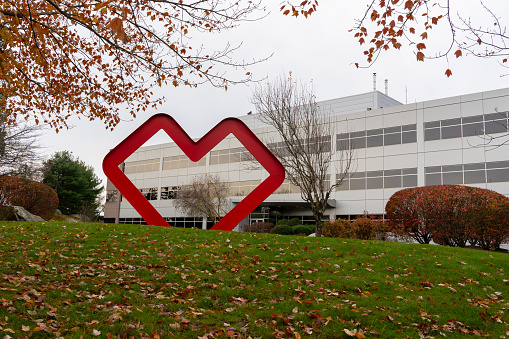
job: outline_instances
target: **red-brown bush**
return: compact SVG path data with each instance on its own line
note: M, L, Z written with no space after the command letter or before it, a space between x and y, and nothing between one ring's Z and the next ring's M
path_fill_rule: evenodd
M430 239L439 244L463 247L468 243L473 244L478 244L485 249L498 249L503 242L509 239L509 198L490 190L472 187L455 185L439 185L406 189L396 192L387 202L386 211L391 231L401 234L410 236L421 243L429 243Z
M351 224L348 220L341 219L337 219L333 221L328 221L324 222L322 228L321 233L322 231L322 236L326 237L339 238L351 238L353 235L353 230Z
M274 225L273 223L265 222L254 222L253 224L247 225L242 226L242 231L246 232L259 233L270 233Z
M45 219L50 219L54 214L58 206L58 197L55 191L47 185L26 179L9 176L0 176L0 189L3 195L3 205L14 205L21 206L31 213L39 216Z

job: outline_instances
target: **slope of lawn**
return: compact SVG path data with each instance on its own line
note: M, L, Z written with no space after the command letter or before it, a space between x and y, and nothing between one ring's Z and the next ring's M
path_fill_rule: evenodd
M509 254L429 245L228 232L132 225L84 224L56 222L37 223L5 222L0 225L0 338L216 338L269 338L273 337L306 338L398 338L486 336L509 339Z

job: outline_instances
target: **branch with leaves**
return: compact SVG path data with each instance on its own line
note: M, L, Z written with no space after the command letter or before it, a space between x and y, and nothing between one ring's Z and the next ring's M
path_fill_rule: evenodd
M455 14L452 5L457 4L461 7L461 1L439 0L367 0L367 9L351 31L359 44L367 46L363 53L366 58L367 66L363 66L358 62L354 63L358 67L368 67L373 64L382 53L391 49L401 49L405 43L413 50L417 61L423 61L430 59L445 58L449 64L449 58L458 58L468 55L481 58L496 58L502 66L507 67L509 52L509 36L501 15L485 4L482 0L478 0L478 13L487 15L490 21L480 23L464 14L464 8L459 7ZM291 15L297 17L300 13L306 17L317 11L317 1L304 1L298 5L287 0L281 8L284 15ZM448 34L448 40L444 48L439 48L434 52L428 52L429 42L442 38ZM444 73L448 77L453 75L449 65Z
M184 85L194 87L206 82L227 89L229 84L243 83L251 80L251 73L245 71L234 76L226 75L228 69L242 69L257 62L237 62L232 59L238 47L227 45L216 50L208 50L198 41L192 39L234 28L241 22L247 20L256 20L256 12L262 8L257 2L242 0L233 3L208 0L193 2L162 0L89 0L79 1L45 0L28 1L20 0L5 0L0 5L0 91L3 95L0 99L0 106L5 108L5 122L13 124L18 117L31 118L37 123L41 122L48 123L57 131L68 126L65 121L74 114L90 120L101 119L111 130L120 120L120 111L126 109L120 105L125 104L130 115L134 117L139 112L162 103L163 98L154 98L152 88L168 84L175 86Z

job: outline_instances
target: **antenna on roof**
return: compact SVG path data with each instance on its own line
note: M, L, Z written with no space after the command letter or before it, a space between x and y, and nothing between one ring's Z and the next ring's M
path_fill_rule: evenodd
M373 73L373 91L374 91L378 90L376 88L376 73Z
M385 79L385 95L388 96L388 79Z

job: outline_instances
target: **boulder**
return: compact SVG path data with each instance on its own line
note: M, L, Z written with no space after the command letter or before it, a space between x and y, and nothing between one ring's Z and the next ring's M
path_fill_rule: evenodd
M44 221L44 219L25 210L23 207L19 206L12 206L14 210L14 212L17 216L19 218L26 221Z

